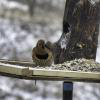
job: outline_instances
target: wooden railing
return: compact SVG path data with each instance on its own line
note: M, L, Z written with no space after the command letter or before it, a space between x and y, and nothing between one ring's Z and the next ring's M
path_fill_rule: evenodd
M47 69L43 68L45 69L38 68L38 70L35 65L31 62L26 62L14 61L0 60L0 75L3 75L11 77L20 78L36 80L52 80L59 81L57 80L62 81L68 81L72 82L76 81L80 82L78 81L85 82L98 82L99 84L100 80L100 73L98 72L85 72L79 71L81 72L76 71L72 71L66 70L67 71L61 70L57 70Z

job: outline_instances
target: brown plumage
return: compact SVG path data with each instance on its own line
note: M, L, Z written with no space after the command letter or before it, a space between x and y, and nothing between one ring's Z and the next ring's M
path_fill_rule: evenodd
M47 41L45 45L47 48L53 52L54 44L49 41Z
M52 64L53 60L53 55L52 51L45 46L45 44L44 40L39 40L36 45L37 46L33 48L32 53L32 57L33 61L36 65L43 66L50 66Z

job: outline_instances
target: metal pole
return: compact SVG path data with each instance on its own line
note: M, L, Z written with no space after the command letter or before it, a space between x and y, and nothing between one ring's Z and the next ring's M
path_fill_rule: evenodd
M73 83L71 82L63 82L63 100L72 100L73 98Z

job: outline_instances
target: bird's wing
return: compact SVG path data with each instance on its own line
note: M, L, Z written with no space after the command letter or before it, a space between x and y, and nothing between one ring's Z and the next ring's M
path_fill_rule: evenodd
M32 57L34 60L36 48L33 48L32 53Z

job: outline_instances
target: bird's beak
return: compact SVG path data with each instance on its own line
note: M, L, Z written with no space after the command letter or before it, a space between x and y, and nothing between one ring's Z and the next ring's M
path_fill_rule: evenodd
M42 46L43 50L45 47L43 44Z

